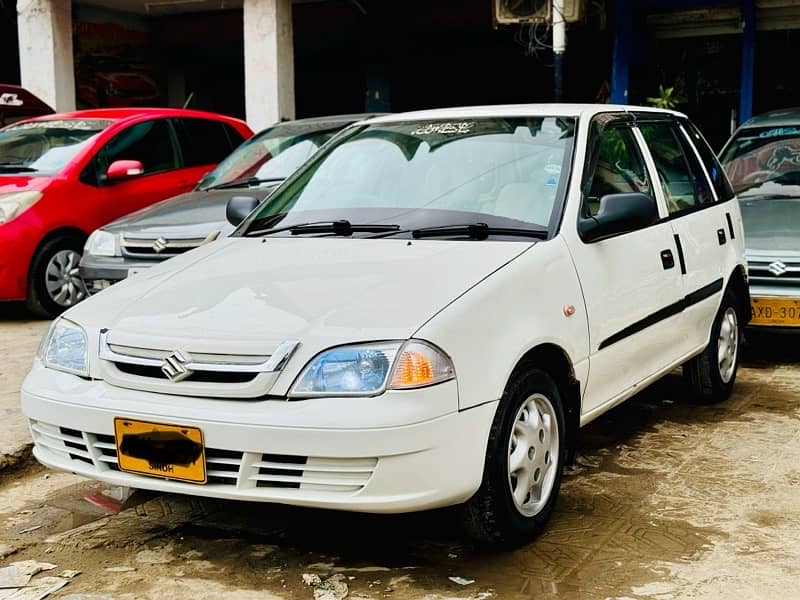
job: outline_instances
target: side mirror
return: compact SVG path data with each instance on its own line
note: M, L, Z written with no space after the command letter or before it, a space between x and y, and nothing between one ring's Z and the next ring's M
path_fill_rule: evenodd
M600 199L600 206L596 215L580 220L578 227L579 235L584 242L594 242L648 226L656 222L659 217L655 200L646 194L636 192L632 193L607 194Z
M142 175L144 172L144 167L140 161L132 160L119 160L113 162L108 168L106 174L107 181L118 181Z
M249 196L234 196L229 199L226 208L226 218L232 225L237 226L261 203L257 198Z

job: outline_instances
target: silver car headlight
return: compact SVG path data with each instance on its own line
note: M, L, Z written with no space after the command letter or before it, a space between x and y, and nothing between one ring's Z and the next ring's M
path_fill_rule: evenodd
M18 216L38 201L42 196L42 192L36 191L22 191L4 194L0 194L0 224L10 221Z
M120 256L120 248L118 235L99 229L93 232L89 237L85 245L84 252L86 254L98 256Z
M290 391L290 397L301 398L331 396L370 396L379 394L388 389L408 389L429 386L455 378L455 370L449 357L433 345L419 340L410 340L405 342L387 342L341 346L324 351L318 355L306 366Z
M52 325L40 344L38 356L46 367L88 378L88 346L86 333L80 326L63 318L59 318Z

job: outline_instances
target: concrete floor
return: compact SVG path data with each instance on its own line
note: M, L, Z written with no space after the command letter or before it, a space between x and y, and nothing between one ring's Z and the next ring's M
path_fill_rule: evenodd
M0 568L23 559L34 559L83 572L50 597L89 600L148 598L313 598L314 590L303 582L304 573L334 579L316 590L317 598L338 598L334 588L349 587L349 598L510 598L657 598L792 598L800 582L800 343L787 337L755 340L748 346L732 399L718 406L697 406L685 401L679 376L668 377L584 429L576 467L567 472L555 514L544 536L523 549L502 553L485 552L465 542L447 510L391 518L137 493L121 508L101 494L105 487L67 474L52 473L28 461L0 474ZM44 330L44 324L0 320L4 385L17 385L36 348L30 339ZM448 578L461 577L475 581L462 586Z

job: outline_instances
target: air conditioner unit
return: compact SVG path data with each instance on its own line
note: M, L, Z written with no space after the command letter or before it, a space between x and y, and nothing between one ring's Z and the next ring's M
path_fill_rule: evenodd
M538 23L552 22L552 0L492 0L493 6L494 18L497 24ZM583 19L583 0L564 0L564 6L563 15L566 22L576 22Z

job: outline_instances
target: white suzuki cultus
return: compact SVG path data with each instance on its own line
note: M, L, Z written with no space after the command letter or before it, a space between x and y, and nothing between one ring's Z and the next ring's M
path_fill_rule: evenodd
M643 108L602 105L523 105L436 110L375 118L343 131L260 206L254 198L235 197L228 206L229 219L239 225L234 234L161 264L75 306L54 322L22 387L22 402L40 463L110 483L160 491L358 511L394 513L459 504L468 533L481 540L503 544L523 543L541 531L553 509L565 464L572 460L581 427L681 364L692 395L705 402L726 399L735 381L742 328L750 316L739 205L713 153L693 125L682 114Z

